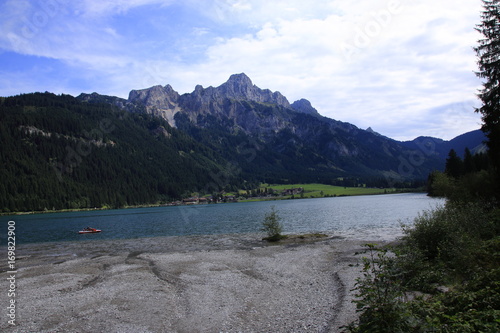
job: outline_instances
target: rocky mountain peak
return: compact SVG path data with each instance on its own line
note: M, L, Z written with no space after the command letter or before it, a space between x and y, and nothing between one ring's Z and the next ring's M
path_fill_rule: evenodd
M244 86L253 87L253 84L250 78L244 73L239 73L241 74L233 74L231 75L226 83L227 84L231 84L240 86Z
M227 82L224 83L215 89L219 96L231 99L255 101L255 102L264 103L277 104L290 109L290 105L287 99L279 91L273 92L268 89L261 89L252 83L251 79L244 73L231 75Z
M164 86L158 85L150 88L139 90L134 90L130 91L128 101L135 104L141 104L145 106L147 113L149 113L167 120L171 126L175 126L175 122L174 117L176 113L180 111L179 102L180 95L169 85Z
M141 102L147 106L156 106L162 108L164 107L169 108L176 103L179 98L179 94L169 85L164 86L158 85L150 88L139 90L134 90L130 91L128 100L131 102Z
M223 96L232 99L252 99L256 98L256 91L257 87L255 87L249 77L246 74L243 73L239 74L235 74L231 75L227 82L224 83L215 89Z
M299 100L294 102L291 106L294 110L304 113L316 116L321 116L318 112L311 104L307 99L301 99Z

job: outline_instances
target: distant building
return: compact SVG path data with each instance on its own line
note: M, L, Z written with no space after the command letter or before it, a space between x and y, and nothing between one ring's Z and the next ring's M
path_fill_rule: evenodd
M198 204L199 202L199 198L197 197L191 197L189 198L183 199L183 204L187 205L191 205Z
M303 188L302 187L298 188L286 189L282 191L282 195L284 196L288 195L292 195L299 194L303 192Z
M236 197L235 196L231 196L231 195L229 196L224 196L224 201L227 202L236 202L238 201Z

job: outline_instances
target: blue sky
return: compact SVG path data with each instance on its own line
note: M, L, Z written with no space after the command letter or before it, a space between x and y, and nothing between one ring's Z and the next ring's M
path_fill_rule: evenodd
M371 127L381 134L400 140L409 140L421 135L450 139L468 131L480 128L480 116L472 111L479 105L476 95L482 83L474 74L477 66L473 48L481 37L473 28L480 22L481 0L475 0L310 0L181 0L78 0L0 0L0 97L38 91L47 91L75 95L94 92L126 98L130 90L169 84L181 94L193 91L196 85L219 86L235 73L246 73L258 87L280 92L292 102L301 98L307 98L322 115L353 124L361 128Z

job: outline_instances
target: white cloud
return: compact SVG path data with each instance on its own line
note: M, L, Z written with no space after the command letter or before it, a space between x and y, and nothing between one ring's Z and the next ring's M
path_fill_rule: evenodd
M453 117L454 108L442 107L448 105L463 105L475 100L475 94L480 83L473 73L476 68L473 48L479 36L473 29L480 19L481 2L477 0L412 1L408 0L313 1L225 0L206 1L142 0L125 1L111 0L87 0L76 2L65 0L48 0L43 5L31 1L15 0L0 5L0 28L7 33L0 36L0 48L23 54L57 59L74 69L73 74L95 84L95 91L127 97L128 90L169 83L181 93L193 91L195 84L216 86L224 82L231 74L246 72L259 87L280 91L292 101L301 98L308 98L321 114L365 128L369 126L383 134L399 138L441 132L450 138L478 124L479 116L460 111Z
M390 126L407 123L415 126L434 121L440 117L426 118L428 110L437 110L439 106L473 100L479 81L474 75L475 59L472 48L478 38L473 29L478 20L480 8L475 1L462 1L458 2L443 1L438 4L428 1L418 3L406 1L343 3L337 7L338 12L319 19L273 20L264 24L256 33L234 38L222 39L207 50L208 59L195 68L194 72L212 73L209 77L220 82L231 73L246 71L254 81L266 83L265 87L280 91L293 100L302 97L309 98L322 114L365 127L371 126L394 133ZM448 131L440 131L448 137L460 134L459 119L463 120L463 128L478 127L476 114L469 117L457 119ZM342 45L352 46L347 54ZM405 119L416 119L405 123ZM406 137L405 132L398 137Z

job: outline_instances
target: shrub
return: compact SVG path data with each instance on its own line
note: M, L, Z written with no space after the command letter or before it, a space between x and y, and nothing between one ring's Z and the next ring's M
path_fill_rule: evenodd
M414 261L415 272L410 273L416 276L428 273L415 263L431 262L429 269L435 270L441 268L447 269L450 277L468 280L476 267L476 250L484 241L494 237L497 227L491 216L491 210L486 203L478 202L459 204L448 203L446 207L438 208L434 211L427 211L417 217L413 226L404 226L403 230L405 234L406 248L405 253L409 256L418 257L419 261Z
M452 202L434 211L425 212L416 219L414 225L404 227L405 239L394 251L395 255L387 257L385 251L375 254L376 249L369 244L370 257L364 259L364 273L362 278L357 280L356 289L358 299L355 301L361 314L358 322L346 327L351 332L480 332L500 332L500 241L499 230L500 212L498 208L481 202L472 202L459 204ZM444 285L448 288L437 288Z
M263 222L263 226L261 230L267 233L268 237L264 238L265 240L272 241L278 241L286 236L281 235L283 228L283 224L279 221L281 221L281 217L277 213L274 206L271 207L271 212L266 214Z
M410 332L415 320L409 311L408 305L404 302L405 296L404 290L400 284L400 271L395 265L394 256L387 256L387 250L380 250L376 248L374 244L367 244L369 256L363 258L363 277L356 279L356 301L357 311L361 313L358 323L352 323L348 326L344 328L349 332L366 332L375 333L398 332Z

